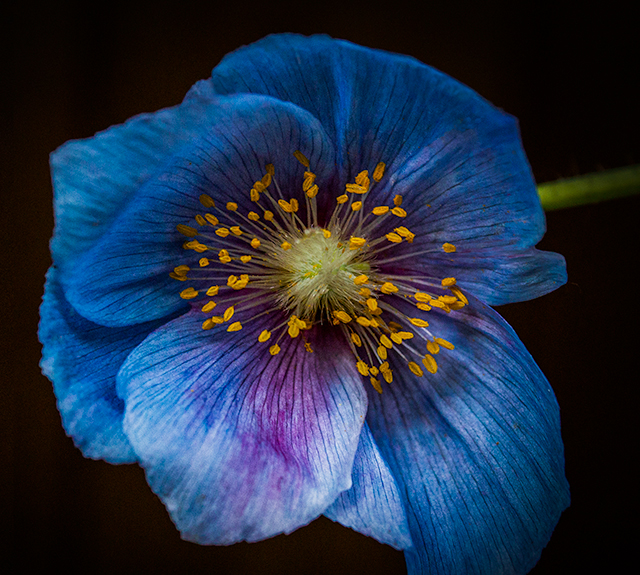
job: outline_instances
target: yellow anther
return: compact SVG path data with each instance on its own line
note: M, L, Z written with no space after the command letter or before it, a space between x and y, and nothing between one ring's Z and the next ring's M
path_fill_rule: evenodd
M395 243L400 243L402 242L402 238L397 234L393 232L386 234L386 236L385 236L390 242Z
M260 199L260 195L258 191L254 188L252 188L250 192L250 197L251 201L256 202L258 202Z
M350 245L350 249L357 249L363 247L366 243L366 239L364 238L359 237L351 236L349 241Z
M211 318L207 318L202 324L202 329L204 330L208 330L213 328L215 324L214 323Z
M223 238L227 237L230 233L230 230L226 228L219 228L215 230L215 234Z
M259 214L256 213L256 212L250 211L247 216L248 218L249 219L253 221L258 221L260 218Z
M363 194L367 192L369 188L362 185L357 184L348 184L350 183L346 184L346 191L350 193L359 194Z
M228 278L227 284L228 286L232 286L237 282L239 278L238 277L234 275L230 275Z
M281 244L281 248L286 251L292 248L292 244L286 241L285 241Z
M374 171L373 176L374 181L379 182L382 178L384 174L384 171L386 166L384 162L379 162L376 167Z
M434 355L438 354L440 350L440 346L434 341L427 341L426 347L429 352L430 353Z
M364 287L359 290L359 295L361 295L366 298L367 298L371 295L371 291L369 288L365 287Z
M366 304L369 310L373 312L374 311L378 308L378 304L377 299L373 298L369 298L366 300Z
M270 163L266 165L265 169L268 174L273 177L273 176L275 172L274 165Z
M304 174L304 179L302 188L306 193L314 184L314 183L316 176L314 173L309 171L305 171Z
M362 208L362 204L363 205L361 201L356 201L351 204L351 207L352 211L358 211Z
M393 284L389 282L386 282L381 285L380 290L383 293L388 295L399 291L399 288L397 287Z
M442 295L438 297L438 300L442 301L444 304L449 305L454 303L458 300L455 296L451 295Z
M170 272L169 275L172 279L175 279L179 281L186 281L188 278L185 276L179 275L174 272Z
M199 196L199 200L200 202L204 207L211 208L215 207L215 203L213 199L208 195L207 194L203 194Z
M423 311L429 311L433 308L431 306L425 303L419 303L415 306L419 309Z
M263 175L263 176L260 181L265 187L265 188L269 186L272 180L272 174L268 172Z
M383 372L382 373L383 377L387 383L392 383L393 377L392 371L391 370L387 370Z
M229 252L225 249L221 249L218 254L218 255L220 258L224 258L229 257Z
M259 239L257 238L253 238L250 243L251 247L255 249L257 249L260 245L261 243Z
M394 207L391 211L392 213L398 217L406 217L407 213L403 208L398 207Z
M313 352L313 350L308 342L305 342L304 345L306 351L309 352Z
M464 304L468 305L469 303L468 299L466 297L458 287L454 287L450 288L453 294Z
M388 362L386 361L385 361L379 366L380 372L382 372L383 373L390 370L390 366ZM385 351L386 353L386 350Z
M292 323L290 320L289 324L288 333L291 338L295 338L299 335L300 331L300 329L297 323Z
M381 345L377 347L377 353L379 357L383 360L387 360L387 348ZM383 371L381 366L380 368L382 372Z
M226 209L230 211L237 211L238 207L237 203L233 202L228 202L226 205Z
M362 343L361 339L358 334L357 334L353 332L351 334L351 339L354 344L358 347L362 347Z
M258 337L258 341L262 343L263 343L270 339L271 335L271 332L267 330L263 330Z
M434 339L436 343L437 343L442 347L449 350L453 350L455 347L452 343L439 337L435 337Z
M369 279L367 275L361 274L354 278L354 284L357 285L361 285L367 283Z
M278 199L278 204L282 210L288 213L290 213L293 211L290 203L283 199Z
M199 266L201 267L205 267L209 265L210 264L210 260L207 258L204 257L199 259Z
M184 276L190 270L189 266L185 265L181 265L174 268L174 273L179 276Z
M375 215L382 215L388 212L389 212L390 208L387 206L378 206L373 209L372 212Z
M421 302L428 302L433 299L432 296L426 293L420 292L416 292L413 297L418 301Z
M237 291L243 289L248 283L248 281L246 280L239 280L231 286L232 288L233 289Z
M399 336L404 340L411 339L415 336L414 335L412 332L402 331L400 331L396 334Z
M394 231L399 235L405 239L408 243L412 243L415 237L415 234L414 234L404 226L400 226L402 227L395 228Z
M375 376L379 374L379 370L377 367L373 366L369 368L369 370L371 375Z
M251 261L252 257L253 256L248 255L244 255L240 257L240 261L243 263L247 263Z
M190 287L180 292L180 297L183 299L187 300L192 299L198 296L199 292L192 287Z
M381 395L383 391L380 382L374 377L370 377L370 382L376 391Z
M294 155L299 162L304 166L308 169L310 164L309 161L304 154L298 150L294 151Z
M274 215L272 211L266 210L263 215L264 219L268 221L272 221L274 217Z
M176 227L177 231L183 235L184 235L188 237L193 237L197 235L198 231L194 228L193 227L181 224L178 224Z
M411 372L415 374L416 376L421 377L423 376L423 372L421 368L419 367L417 363L413 362L408 362L408 366Z
M356 320L357 323L365 327L370 327L371 325L371 320L363 316L359 316Z
M273 344L269 349L270 354L273 356L277 355L280 351L281 348L276 344Z
M298 199L292 198L290 201L290 205L292 213L293 212L297 212L299 209L299 204L297 200Z
M202 215L198 214L195 217L196 222L201 226L202 226L206 225L206 221Z
M392 349L393 345L391 341L387 336L383 334L383 335L380 336L380 343L385 347L389 349Z
M371 318L370 321L370 326L375 328L380 326L379 322L374 318ZM377 313L379 314L383 312L379 309L379 308L373 313Z
M403 199L401 195L396 195L393 200L394 205L398 207L401 206Z
M437 363L434 357L428 354L426 354L424 358L423 357L422 362L425 367L430 373L434 374L436 373L438 368Z
M352 320L351 316L344 311L340 310L338 310L333 312L334 317L344 323L348 323Z
M213 214L207 213L206 213L204 217L210 224L214 226L218 225L219 221Z
M348 201L348 197L345 193L344 195L338 196L336 199L338 204L342 204Z
M219 286L212 286L207 289L206 294L209 296L214 296L218 294L219 290Z
M231 233L232 233L237 236L241 236L243 232L241 230L239 226L231 226L230 229Z
M254 183L253 187L257 192L261 193L265 191L266 189L266 187L262 180L259 180Z
M428 327L428 322L419 318L409 318L409 322L414 325L418 327Z
M221 263L230 263L232 260L233 259L229 256L221 256L220 255L219 260Z
M453 310L457 310L462 309L465 305L465 303L459 300L449 305L450 309Z
M445 310L447 309L447 305L442 301L438 299L433 299L429 302L431 306L441 309Z
M441 284L444 288L449 287L455 286L456 282L456 279L452 277L450 277L442 279Z
M206 313L207 312L208 312L215 308L217 304L213 301L208 301L203 307L202 305L201 311Z
M241 322L237 321L229 325L227 329L228 332L234 332L242 330L242 326Z
M234 313L234 306L230 306L230 307L226 309L223 315L223 320L226 322L230 320L233 317Z
M330 231L326 229L322 229L323 236L327 239L331 237L331 231Z
M361 360L359 361L358 361L356 365L358 370L361 375L366 376L369 374L369 369L366 363Z
M355 178L355 182L359 185L364 186L365 184L368 185L368 170L362 170Z
M442 245L442 249L447 253L451 253L456 252L456 246L450 243L445 243Z
M186 249L192 249L198 253L202 253L206 251L208 249L206 245L201 243L197 240L192 240L186 243L182 246Z
M389 336L392 341L393 342L399 345L400 344L402 343L402 338L398 335L400 334L393 332L395 333L391 333L390 336Z
M318 193L319 189L317 184L313 184L306 192L307 197L311 198L315 197Z

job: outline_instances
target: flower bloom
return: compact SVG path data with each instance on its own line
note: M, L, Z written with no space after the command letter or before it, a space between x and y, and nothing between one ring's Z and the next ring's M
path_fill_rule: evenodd
M525 300L550 292L567 280L563 257L534 249L544 232L544 217L514 119L456 81L414 60L323 37L275 35L230 54L175 107L136 117L85 140L66 143L52 155L56 224L41 316L42 368L53 383L65 429L85 455L116 463L139 462L185 539L209 545L253 541L296 530L321 514L405 552L409 574L525 573L535 564L568 500L558 409L551 387L513 331L489 305Z

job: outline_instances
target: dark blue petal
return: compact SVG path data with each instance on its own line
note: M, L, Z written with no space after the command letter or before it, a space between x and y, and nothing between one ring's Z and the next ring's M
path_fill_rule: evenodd
M239 332L227 333L224 326L210 331L201 330L202 315L193 311L155 332L129 356L118 377L118 387L126 402L125 430L146 471L151 488L161 497L184 539L206 544L230 544L241 540L256 541L303 526L322 513L342 491L351 488L351 470L367 406L366 394L348 347L325 330L304 332L314 352L306 352L302 335L294 340L285 335L279 355L270 356L267 344L259 344L256 337L264 327L259 320L248 324ZM233 318L242 318L241 310Z
M409 574L488 575L497 573L526 574L537 561L569 499L568 485L564 477L564 464L558 407L551 387L513 331L496 312L473 299L471 305L448 315L429 312L430 330L457 346L453 351L443 350L436 356L439 367L437 374L417 378L394 356L394 382L385 387L382 395L372 394L367 420L378 445L400 487L415 547L406 552Z
M352 476L353 482L352 488L342 493L324 513L327 517L361 533L374 538L397 549L405 549L412 546L403 502L396 483L373 438L367 424L362 431L354 463Z
M132 349L136 346L154 329L158 327L158 323L144 324L129 328L107 328L92 323L79 316L65 300L59 283L57 270L53 267L48 271L41 313L39 336L43 346L41 365L44 374L52 381L65 430L87 457L104 459L112 463L127 463L136 461L136 456L123 432L124 403L116 394L115 377L121 365Z
M302 150L318 169L318 181L329 178L334 170L333 149L318 122L307 112L290 104L260 96L243 95L219 101L215 118L203 119L203 133L166 163L163 172L141 188L127 208L93 247L74 263L74 272L65 280L65 292L68 300L82 315L98 323L113 326L126 325L156 319L185 307L178 294L186 285L170 278L168 274L177 266L182 264L196 267L201 254L182 249L185 238L175 229L178 224L197 226L193 216L207 211L199 201L200 194L210 194L223 212L211 210L224 222L226 202L236 202L243 215L257 206L250 199L250 189L263 176L268 163L274 163L276 181L288 199L297 196L302 200L303 167L293 156L293 151Z
M495 304L538 296L561 284L565 273L560 259L531 252L514 266L510 257L536 244L544 234L545 222L532 175L522 147L516 120L453 79L409 57L371 50L323 36L305 37L287 34L271 36L228 55L213 71L212 82L218 93L251 92L267 94L292 102L314 113L335 141L343 185L362 169L372 169L380 160L387 164L385 177L368 195L373 205L389 204L396 194L402 195L409 216L401 222L417 235L414 246L401 246L398 253L423 250L440 251L445 241L477 257L481 264L499 273L472 273L476 294ZM421 270L430 265L426 255L411 256ZM524 276L528 290L515 289ZM498 293L497 282L504 285L503 293Z
M182 105L149 114L135 116L122 125L114 126L88 139L69 141L52 153L50 161L54 192L54 206L56 221L51 247L54 263L64 272L83 253L87 251L104 234L120 211L125 207L137 189L160 169L170 155L194 137L215 107L215 97L208 82L200 82L191 89Z

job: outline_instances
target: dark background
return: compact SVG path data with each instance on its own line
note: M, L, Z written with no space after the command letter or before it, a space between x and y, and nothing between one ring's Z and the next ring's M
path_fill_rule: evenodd
M640 162L635 20L613 1L587 12L584 3L542 2L413 3L411 9L400 3L299 2L294 5L209 1L205 7L188 4L149 6L133 2L120 8L111 3L63 2L12 8L2 16L10 51L3 50L3 95L9 97L9 117L2 125L1 214L2 283L0 393L1 405L2 542L10 547L0 560L2 572L25 573L44 561L48 570L95 573L336 574L404 574L403 554L322 518L293 534L250 545L202 547L182 541L137 466L115 466L83 458L62 429L50 383L38 371L40 348L36 333L44 273L50 264L48 244L53 224L47 154L69 139L88 137L135 114L177 104L195 81L206 77L225 53L272 32L326 33L372 47L409 54L457 78L520 119L522 136L536 179L541 182ZM636 516L637 480L632 483L632 463L638 457L630 439L637 420L637 338L629 329L638 325L636 297L639 197L548 213L548 231L540 247L566 255L570 282L554 293L534 301L500 308L549 378L561 406L567 475L572 487L572 506L565 512L534 573L538 575L579 572L621 573L633 547L631 526ZM20 561L15 566L7 562L12 555Z

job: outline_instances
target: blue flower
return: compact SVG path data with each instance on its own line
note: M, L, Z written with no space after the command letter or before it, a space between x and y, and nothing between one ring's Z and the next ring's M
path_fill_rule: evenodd
M209 545L253 541L296 530L321 514L405 552L410 574L526 573L535 564L568 500L557 404L549 384L511 328L490 306L542 296L567 281L563 257L534 249L544 232L544 217L514 119L451 78L411 58L367 49L321 36L274 35L226 56L209 79L196 83L180 106L134 117L87 140L68 142L51 155L56 221L40 325L44 373L52 380L65 429L86 456L116 463L138 462L185 539Z

